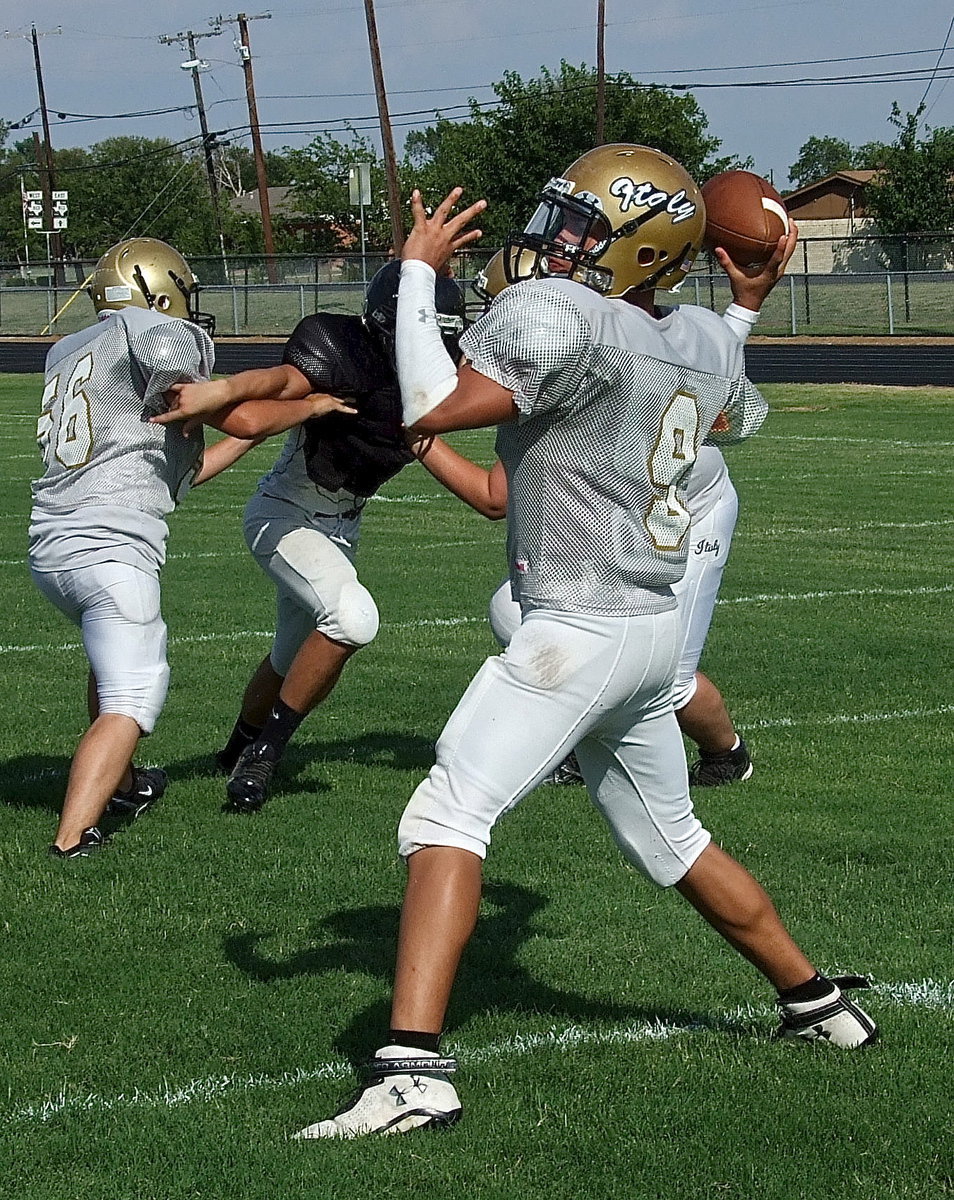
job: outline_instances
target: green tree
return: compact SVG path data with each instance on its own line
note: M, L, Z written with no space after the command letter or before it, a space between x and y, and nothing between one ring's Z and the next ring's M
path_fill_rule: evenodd
M789 179L797 189L840 171L874 169L881 165L886 147L881 142L866 143L858 147L852 147L848 141L832 136L812 136L801 146L798 159L789 167Z
M202 155L160 138L115 137L89 147L58 150L53 157L58 187L69 192L69 225L63 237L65 253L70 257L95 259L123 236L153 236L169 242L191 258L208 255L218 259L221 255ZM19 192L21 179L27 190L40 187L32 140L16 143L0 160L0 256L9 260L22 256L24 236ZM227 248L239 228L239 219L222 204L222 219ZM40 258L46 250L41 235L31 235L30 257Z
M944 127L919 132L923 103L915 112L902 115L898 105L894 103L890 119L898 130L898 136L893 144L885 148L882 174L869 185L866 195L866 204L885 240L883 244L890 263L895 267L910 265L904 235L939 232L949 235L954 228L954 128Z
M469 197L486 196L490 206L481 221L488 244L499 244L515 226L523 226L534 209L539 191L548 179L594 145L596 74L592 69L562 62L558 73L543 69L537 78L526 80L510 71L494 87L499 103L486 111L473 98L470 102L470 120L461 123L439 116L434 127L408 135L405 145L405 185L418 185L426 196L434 199L459 183ZM675 157L700 183L719 171L743 164L732 158L713 158L721 143L707 132L708 121L692 95L678 95L658 86L640 84L624 72L606 80L605 140L649 144Z
M304 222L298 243L301 248L314 254L359 249L360 229L360 211L349 203L349 166L363 162L371 163L372 204L365 210L366 236L369 247L382 249L390 245L391 239L384 168L366 137L352 130L350 142L343 142L328 133L320 134L302 149L285 149L284 155L291 173L290 185L293 201Z
M789 179L797 189L840 171L853 168L854 162L852 148L848 141L832 136L812 136L801 146L797 160L789 167Z

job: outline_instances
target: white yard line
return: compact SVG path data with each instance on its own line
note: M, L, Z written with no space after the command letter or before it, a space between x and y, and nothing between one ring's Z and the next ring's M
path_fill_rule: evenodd
M954 705L943 705L935 708L895 710L873 713L845 714L835 714L824 716L810 716L795 718L788 717L770 718L738 722L746 731L754 729L795 728L810 726L823 726L876 723L898 720L920 719L954 713Z
M849 589L838 591L799 593L766 593L717 600L717 604L733 605L778 602L810 602L842 597L892 598L946 594L954 591L954 583L935 586L903 589ZM393 629L439 628L479 624L486 622L485 616L462 616L446 618L430 618L388 623L381 632ZM243 640L247 638L263 638L273 636L269 631L252 630L180 636L169 638L170 645ZM82 649L82 642L63 643L8 644L0 646L0 654L42 652L58 652Z
M934 441L920 441L851 437L843 437L835 434L827 436L791 435L761 433L757 436L759 441L766 440L817 443L846 444L881 447L923 449L946 448L954 446L954 442Z
M944 594L954 591L954 584L901 589L851 589L796 593L768 593L717 599L716 604L729 605L774 602L800 602L845 597L867 597L890 598L924 595Z
M68 1091L66 1084L57 1095L30 1103L17 1105L0 1114L0 1124L11 1126L45 1123L62 1113L104 1113L134 1109L161 1109L206 1102L231 1094L285 1091L326 1079L349 1079L353 1071L344 1061L330 1061L308 1068L300 1067L277 1074L229 1074L199 1078L151 1090L135 1088L112 1095ZM720 1013L703 1022L643 1021L607 1028L570 1025L508 1038L481 1046L448 1046L449 1052L460 1054L466 1066L505 1060L509 1058L589 1046L629 1045L640 1042L661 1042L676 1037L722 1028L747 1031L771 1023L774 1011L767 1006L744 1006ZM878 1000L902 1008L926 1009L947 1016L954 1014L954 983L927 979L918 981L874 984L871 990Z

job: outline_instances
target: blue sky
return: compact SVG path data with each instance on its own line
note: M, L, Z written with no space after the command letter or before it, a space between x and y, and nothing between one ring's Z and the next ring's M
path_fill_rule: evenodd
M954 48L941 55L954 13L938 0L899 5L895 0L673 0L661 7L606 0L606 67L651 82L690 85L725 152L754 158L755 168L784 188L801 145L812 135L832 134L855 144L894 137L888 118L892 101L913 111L927 89L928 125L954 125L954 89L943 76L954 68ZM188 56L183 48L159 44L159 37L188 30L206 34L217 9L196 0L163 0L162 5L134 6L127 0L99 0L95 3L34 0L29 7L0 0L0 29L28 36L27 12L41 33L61 28L40 41L54 146L85 145L119 133L186 139L199 131L194 115L180 112L127 119L59 120L57 112L105 116L192 104L191 75L178 67ZM595 63L596 0L551 0L545 5L525 0L376 0L378 29L396 137L423 119L418 112L440 108L449 115L470 96L490 101L490 84L510 69L526 77L561 61ZM267 8L248 8L248 15L269 11L272 18L250 22L256 86L267 148L301 144L318 128L340 129L336 122L349 117L378 141L363 0L326 0L310 6L298 0L280 0ZM201 77L212 130L228 129L247 120L243 76L233 44L234 25L223 36L202 38L196 49L211 66ZM8 35L0 40L0 117L15 122L37 106L30 40ZM889 75L885 81L761 87L738 85L772 81L870 76Z

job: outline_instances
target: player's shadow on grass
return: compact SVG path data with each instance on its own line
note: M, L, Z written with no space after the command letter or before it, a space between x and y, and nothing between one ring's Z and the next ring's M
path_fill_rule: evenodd
M0 803L16 808L35 808L60 813L71 760L67 755L22 755L0 762Z
M289 745L275 774L270 793L272 797L306 789L315 793L329 790L329 785L321 779L324 764L342 763L363 766L385 766L399 770L418 771L423 778L434 762L434 741L423 737L391 732L366 732L351 738L341 738L331 741L296 741ZM224 774L216 764L212 752L165 764L172 779L214 776L224 780ZM300 777L306 773L307 782Z
M550 986L521 964L518 953L523 943L536 935L532 918L548 904L546 898L527 888L509 883L486 883L484 888L480 922L464 956L451 1004L449 1026L460 1027L474 1014L502 1010L568 1018L573 1021L661 1023L685 1029L705 1027L738 1033L717 1018L682 1010L634 1006ZM257 947L267 934L253 932L227 937L224 942L225 957L248 975L266 984L299 976L351 972L379 978L389 986L393 976L399 909L391 906L370 906L336 912L319 921L314 928L314 945L283 959L267 957ZM358 1062L383 1039L389 1026L389 996L385 996L355 1015L334 1041L333 1050Z

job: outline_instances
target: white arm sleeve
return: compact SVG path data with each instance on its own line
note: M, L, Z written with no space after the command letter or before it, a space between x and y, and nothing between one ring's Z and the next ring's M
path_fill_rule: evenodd
M437 321L434 296L436 272L424 261L411 259L403 261L398 296L396 326L396 355L398 379L402 398L404 424L409 428L435 408L455 390L458 379L456 366L445 348Z
M723 315L723 320L740 341L744 343L758 320L759 312L748 309L733 302L728 307Z

